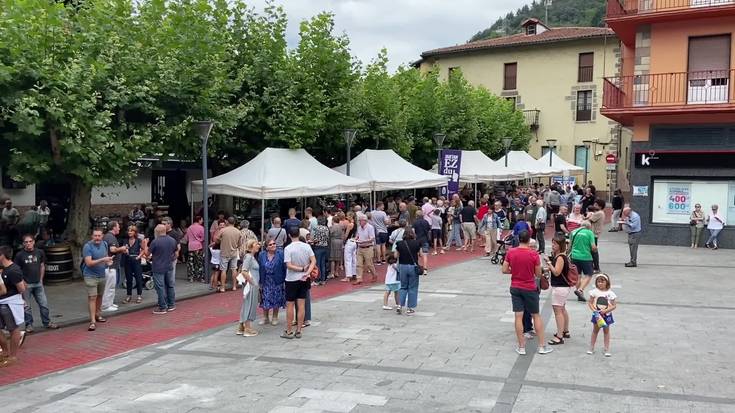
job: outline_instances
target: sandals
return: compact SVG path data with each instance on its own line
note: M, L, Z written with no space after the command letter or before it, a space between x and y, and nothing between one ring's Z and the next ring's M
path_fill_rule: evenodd
M569 331L564 331L563 334L563 338L565 338L566 339L571 338Z
M142 300L142 296L138 296L136 299L135 303L138 304L142 303L143 299Z
M298 339L302 338L302 334L301 331L297 331L294 335L294 338Z
M127 296L123 301L124 304L128 304L132 301L132 297L131 296Z
M96 319L97 323L98 322L104 323L107 322L107 319L101 316L97 316ZM92 324L94 324L93 322Z
M96 324L94 323L90 323L88 329L88 331L95 331L96 329Z
M284 339L288 339L290 340L294 338L294 333L284 330L284 332L279 336Z
M555 333L553 337L557 339L558 341L551 340L549 341L548 342L549 345L559 345L564 344L564 339L556 334Z

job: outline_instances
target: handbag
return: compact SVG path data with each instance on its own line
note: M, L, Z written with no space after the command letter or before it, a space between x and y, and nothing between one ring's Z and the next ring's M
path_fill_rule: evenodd
M691 226L696 226L697 222L696 220L692 219L689 224Z
M579 274L577 266L573 263L571 261L565 254L561 254L566 258L564 258L567 264L567 272L565 275L562 271L562 276L567 283L571 287L575 287L579 280Z
M539 288L542 290L548 290L550 286L549 280L547 276L544 274L542 274L541 278L540 276Z
M315 265L309 274L311 281L317 281L320 275L318 266Z

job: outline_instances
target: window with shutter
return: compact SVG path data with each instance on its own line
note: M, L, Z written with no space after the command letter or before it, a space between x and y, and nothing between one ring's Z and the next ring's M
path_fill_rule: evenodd
M579 53L578 74L578 82L592 82L593 80L594 57L594 53Z
M504 85L503 90L515 90L517 87L517 63L506 63L504 66Z
M592 93L591 89L586 91L581 91L577 92L576 121L590 121L592 117Z

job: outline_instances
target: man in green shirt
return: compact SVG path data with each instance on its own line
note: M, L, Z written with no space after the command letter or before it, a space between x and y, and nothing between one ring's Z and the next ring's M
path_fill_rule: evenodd
M576 265L580 276L576 287L575 294L578 298L578 301L586 301L584 297L584 290L589 283L593 274L593 261L592 252L597 250L594 233L591 229L591 222L584 220L581 224L580 228L572 231L569 237L570 241L570 248L571 252L570 256L572 263Z

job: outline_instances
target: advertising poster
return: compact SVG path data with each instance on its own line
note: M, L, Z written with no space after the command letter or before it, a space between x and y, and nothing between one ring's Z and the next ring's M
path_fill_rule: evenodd
M570 176L552 176L552 183L557 183L563 186L564 187L568 187L566 186L572 187L577 184L576 183L576 177Z
M671 185L668 186L667 207L666 214L687 215L691 214L690 203L690 196L691 188L689 184L681 184Z
M448 186L441 191L449 198L454 194L459 192L460 187L459 182L460 176L461 154L461 150L445 149L441 151L441 157L440 172L441 174L449 177Z

